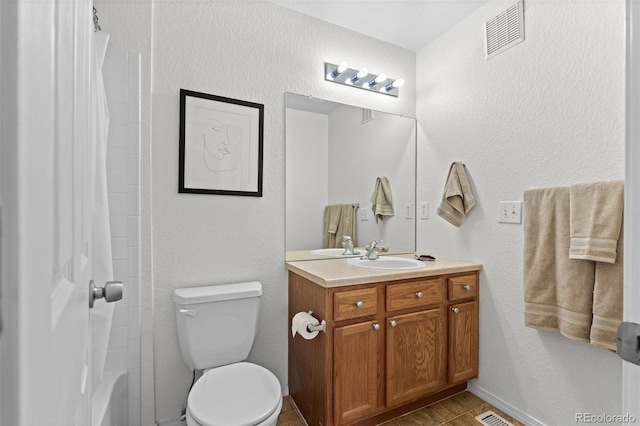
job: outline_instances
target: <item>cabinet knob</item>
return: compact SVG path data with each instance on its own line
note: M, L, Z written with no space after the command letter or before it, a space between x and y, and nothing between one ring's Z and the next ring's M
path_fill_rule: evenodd
M356 307L358 308L362 308L364 305L365 304L361 301L357 301L355 304Z
M469 285L464 285L463 288L465 291L469 291L471 290L471 286Z
M381 327L380 324L376 323L374 324L373 325L373 329L377 331L380 330Z
M397 322L394 320L390 320L390 322L389 322L392 327L396 327L397 326Z
M416 295L417 298L421 298L423 297L423 293L421 292L417 292Z
M452 307L452 312L456 314L459 313L459 308L455 307L453 309Z

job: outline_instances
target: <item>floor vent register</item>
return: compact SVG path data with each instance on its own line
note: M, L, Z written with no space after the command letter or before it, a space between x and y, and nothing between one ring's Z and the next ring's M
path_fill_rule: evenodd
M478 422L486 426L514 426L514 425L498 415L491 411L487 411L475 417Z

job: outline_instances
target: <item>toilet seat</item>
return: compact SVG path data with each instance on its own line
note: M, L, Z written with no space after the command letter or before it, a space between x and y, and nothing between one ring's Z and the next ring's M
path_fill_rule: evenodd
M205 372L201 378L197 380L189 394L187 407L188 413L198 424L209 426L254 426L271 417L281 407L282 401L280 385L274 374L262 367L248 362L240 362L212 369Z

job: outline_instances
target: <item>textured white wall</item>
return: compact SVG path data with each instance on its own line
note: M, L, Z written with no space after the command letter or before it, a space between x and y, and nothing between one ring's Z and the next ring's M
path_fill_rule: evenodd
M510 405L513 409L549 425L574 424L576 412L619 413L621 406L621 361L613 354L600 348L572 341L555 333L526 328L523 324L522 226L497 224L498 200L522 200L524 189L623 178L624 172L624 1L564 1L526 0L525 5L525 41L488 61L483 58L483 22L505 10L514 1L491 1L440 38L417 53L417 111L420 124L418 158L418 201L430 201L431 215L428 221L418 221L418 248L442 256L453 256L479 261L485 265L481 277L480 330L480 375L475 386ZM435 214L450 163L455 160L465 161L478 202L460 229L453 227Z
M285 92L308 94L321 98L414 116L415 112L415 54L265 2L191 1L170 2L158 1L153 6L152 98L151 187L142 189L152 191L153 307L156 416L158 420L177 416L186 397L191 376L180 355L171 293L180 287L259 279L264 287L258 334L250 359L274 371L284 388L287 382L287 276L284 266L285 238L285 163ZM264 143L264 194L263 198L178 194L178 156L179 92L181 88L265 104ZM399 99L325 82L323 76L323 61L338 62L348 60L354 67L367 66L374 74L381 71L408 80Z

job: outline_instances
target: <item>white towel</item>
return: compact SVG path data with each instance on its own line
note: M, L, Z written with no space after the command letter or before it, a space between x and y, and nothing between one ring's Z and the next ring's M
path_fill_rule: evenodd
M451 164L450 169L445 186L441 204L437 209L437 214L455 226L460 227L469 211L475 206L475 199L462 162L455 162Z

